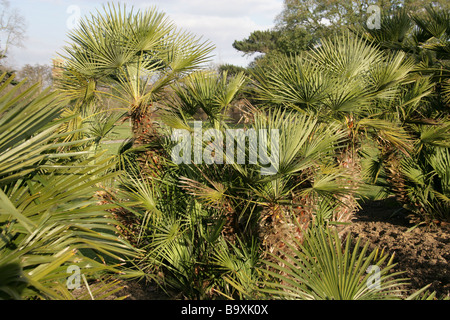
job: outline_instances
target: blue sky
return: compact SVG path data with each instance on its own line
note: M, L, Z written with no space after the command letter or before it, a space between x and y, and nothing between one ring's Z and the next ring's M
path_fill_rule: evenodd
M244 57L232 47L233 41L245 38L254 30L265 30L273 27L275 18L283 9L283 0L158 0L151 1L145 0L121 1L136 8L142 8L154 6L168 15L178 27L208 39L216 45L214 64L227 63L245 66L253 59ZM102 8L107 1L85 0L10 0L11 7L16 8L25 19L27 26L26 37L21 48L11 48L9 55L9 63L17 68L25 64L50 64L51 60L67 41L67 33L78 12L83 16Z

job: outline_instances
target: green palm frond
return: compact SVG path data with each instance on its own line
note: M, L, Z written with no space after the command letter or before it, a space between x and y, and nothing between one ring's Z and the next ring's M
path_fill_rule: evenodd
M448 10L440 10L431 6L426 6L426 14L418 15L420 14L413 15L412 18L420 30L420 36L423 48L436 52L438 58L448 59L450 52L450 15Z
M310 190L306 186L314 183L317 191L328 188L330 192L339 190L338 194L343 191L342 186L338 187L338 181L343 173L338 170L332 173L323 170L323 176L319 179L321 168L329 167L333 161L332 156L337 146L346 139L346 134L336 125L325 125L318 123L317 119L311 115L280 110L270 112L266 115L256 115L253 127L257 133L261 130L279 130L278 141L273 141L267 146L272 154L269 160L271 168L277 168L273 175L262 176L258 173L268 164L259 163L253 167L249 165L243 166L241 171L248 180L253 182L249 187L260 197L266 201L277 201L290 196L294 189L313 192L314 188ZM350 188L346 193L351 192Z
M202 203L208 206L214 207L219 209L223 208L226 201L226 188L220 183L212 181L210 183L212 187L207 186L199 182L185 177L180 177L180 183L181 187L187 191L188 193L192 195Z
M413 148L412 143L412 139L404 127L387 120L372 118L365 118L360 120L357 124L358 129L372 130L376 132L376 136L383 141L388 143L397 148L405 154L407 155L411 153Z
M56 157L54 153L55 146L50 143L58 138L57 129L61 124L61 120L55 121L61 115L65 101L56 93L51 93L47 90L32 99L31 98L37 90L37 86L32 86L31 88L16 96L12 96L10 92L4 93L5 86L0 89L1 98L0 99L0 112L2 116L0 120L0 186L9 181L13 181L36 170L39 163L50 156ZM24 83L20 83L14 88L20 88ZM66 157L62 152L59 157Z
M421 145L425 145L441 147L450 148L450 122L439 122L435 125L431 126L423 126L419 129L420 135L419 140Z
M257 269L259 262L259 256L258 243L254 238L249 245L245 244L239 237L236 244L228 244L223 240L219 243L212 259L221 273L224 281L232 287L225 292L219 292L224 296L232 299L238 293L240 299L246 298L253 299L257 293L257 284L260 278L260 273Z
M0 266L0 300L21 300L23 292L27 286L29 282L25 276L24 276L22 268L19 263L12 263L6 264L6 263Z
M64 100L56 93L44 92L31 98L35 86L13 97L3 86L0 90L1 111L3 116L0 121L0 162L0 266L7 268L12 265L20 266L22 273L16 273L18 281L26 286L20 293L20 297L39 297L45 299L64 299L68 290L61 289L68 277L67 270L68 265L79 265L88 279L102 272L119 272L119 267L113 265L125 262L126 256L133 256L137 252L128 244L119 238L116 227L120 225L108 210L114 207L110 205L100 206L94 196L99 184L118 175L112 171L115 163L99 154L90 157L88 152L70 149L75 145L83 145L87 141L62 142L68 133L58 134L59 126L69 119L60 116L64 106ZM17 298L16 293L8 291L13 298Z
M374 64L369 73L369 80L373 89L372 89L378 99L391 99L395 98L397 91L399 85L411 81L408 76L414 67L414 63L413 59L407 57L404 52L399 51L393 54L387 54L381 62Z
M448 219L450 204L449 200L450 192L450 165L450 156L449 149L444 147L435 147L431 148L427 147L426 151L422 150L418 156L402 160L401 166L401 172L405 180L404 190L409 201L405 204L409 209L417 213L426 219L434 218L443 219Z
M63 78L59 89L83 100L87 93L94 93L98 95L106 94L120 101L125 102L131 111L136 108L144 107L153 101L162 89L186 73L198 68L208 60L213 47L208 41L204 41L188 33L177 30L172 22L162 13L153 8L142 10L129 9L125 6L108 3L103 10L81 20L78 28L73 30L68 34L72 44L65 47L61 55L65 62ZM113 90L99 90L103 87Z
M321 40L321 45L315 48L311 53L311 58L319 65L321 69L330 72L335 75L339 75L346 79L352 79L356 77L360 77L373 67L372 66L379 62L382 57L382 52L375 46L364 40L352 36L350 32L345 35L333 37L329 39L325 39Z
M448 79L443 82L443 87L442 91L444 98L448 105L449 103L450 105L450 79Z
M114 206L99 206L97 201L92 195L96 189L95 184L108 177L107 171L115 164L105 165L105 161L94 158L77 166L67 166L63 169L56 166L52 173L37 176L24 185L19 181L8 189L6 193L0 190L0 217L2 225L9 222L10 226L6 236L16 237L14 242L18 249L10 250L11 243L6 242L2 243L0 256L1 264L12 262L19 262L30 279L33 286L38 285L44 288L51 288L53 281L46 282L47 277L55 277L54 270L62 270L69 263L81 265L85 264L101 270L119 272L114 268L103 264L108 258L118 262L124 261L126 256L131 256L135 254L130 245L118 238L116 228L119 224L112 215L106 211ZM87 258L86 253L80 254L80 250L86 252L91 252L92 258ZM62 271L60 281L68 277ZM85 273L90 275L92 270L86 269ZM89 164L96 160L96 164Z
M388 101L395 99L400 85L406 84L411 81L408 76L414 66L413 61L402 52L387 54L379 49L376 45L350 34L346 34L322 40L320 45L306 53L291 57L281 57L267 68L257 69L255 73L256 83L260 99L266 102L284 105L288 108L313 111L326 119L330 117L343 119L345 115L366 116L381 100Z
M334 125L330 125L326 126L318 123L318 121L313 115L307 114L299 114L295 112L278 109L270 112L266 115L256 115L253 127L258 133L261 130L279 130L279 145L278 149L279 159L279 168L277 174L281 175L285 174L290 175L297 173L313 165L313 163L322 157L327 155L340 143L346 138L345 133L339 130L338 126Z
M296 248L286 242L292 253L286 253L284 258L275 257L278 263L266 262L267 266L272 270L263 270L271 280L265 281L262 291L272 298L311 300L334 299L341 300L358 300L399 299L402 292L400 288L405 284L403 279L396 278L400 273L389 273L393 267L392 258L388 259L388 255L375 250L369 253L368 248L368 243L361 247L359 238L353 245L350 235L343 244L336 231L328 228L319 227L310 230L301 245L296 239ZM373 269L378 274L370 274Z
M416 24L420 27L420 29L427 33L429 38L433 37L437 38L441 38L445 34L448 36L450 33L450 15L448 11L444 10L440 10L431 6L425 6L426 14L416 14L412 16L412 18Z
M319 71L319 67L314 62L301 55L289 57L280 57L280 59L270 64L269 68L256 68L253 75L256 79L256 84L258 88L258 99L272 103L277 105L286 103L301 109L306 109L317 108L321 100L325 98L328 91L332 85L330 78L324 77Z
M186 77L180 82L175 84L173 87L175 94L172 101L167 106L181 118L193 117L199 110L203 110L208 116L209 121L214 122L223 118L227 109L244 86L246 80L243 73L238 74L228 77L226 72L222 74L217 74L210 71L199 71L191 74Z
M413 42L413 39L409 36L414 26L413 22L408 13L404 8L391 14L381 14L380 28L368 28L366 25L355 29L355 33L364 38L377 44L382 48L397 50L408 50Z

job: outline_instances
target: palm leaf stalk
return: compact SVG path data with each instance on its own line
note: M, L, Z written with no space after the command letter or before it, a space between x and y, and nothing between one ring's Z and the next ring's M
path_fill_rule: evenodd
M183 76L199 68L208 60L213 47L210 43L185 32L176 29L175 25L162 13L153 8L136 11L127 7L108 3L103 10L81 20L79 28L69 32L70 45L66 46L62 55L65 62L63 75L58 88L80 102L82 106L98 97L106 95L120 101L128 111L132 121L132 133L135 148L154 142L157 136L154 112L157 108L157 102L164 98L166 88ZM158 171L158 153L148 150L142 153L141 169L152 168L146 172Z
M117 175L111 169L114 163L100 155L92 155L85 151L73 151L57 152L63 147L82 144L82 141L62 142L65 136L58 133L58 129L63 122L68 120L60 117L66 102L58 93L45 91L35 95L36 85L19 94L9 90L3 85L0 90L1 111L0 128L0 231L1 235L0 250L0 266L7 276L2 278L0 294L5 299L37 298L46 299L65 299L73 296L66 286L68 276L67 268L72 265L79 267L85 277L89 279L108 273L122 273L120 265L124 263L128 257L136 255L136 251L117 234L118 223L107 211L112 206L98 206L94 193L98 188L98 184ZM24 84L20 82L18 89Z
M403 9L390 16L386 15L382 21L380 30L364 30L357 35L376 44L386 51L404 52L413 59L416 63L410 77L413 82L407 84L393 103L387 105L392 115L401 120L401 124L411 141L410 157L406 157L393 146L381 141L381 152L375 161L384 165L387 183L386 189L394 193L399 201L409 210L417 213L420 218L429 222L435 220L448 219L448 207L446 207L446 172L436 165L444 159L448 148L448 92L449 74L448 70L449 52L449 35L450 29L448 11L427 6L422 13L409 14ZM377 177L381 170L374 170L372 178ZM401 30L401 36L392 30Z
M350 235L343 243L335 229L319 227L309 229L302 244L298 243L296 247L286 243L293 253L286 253L285 258L275 257L278 263L267 262L269 269L263 270L270 280L265 281L260 291L266 294L273 299L327 300L369 300L400 299L403 293L402 289L406 284L405 279L397 278L401 273L393 273L389 271L394 267L393 256L389 257L378 249L368 252L368 242L362 247L358 238L355 242ZM371 273L376 269L376 274Z

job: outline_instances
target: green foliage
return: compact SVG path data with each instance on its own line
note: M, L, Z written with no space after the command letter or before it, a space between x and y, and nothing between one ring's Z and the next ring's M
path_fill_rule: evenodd
M348 34L322 40L322 45L306 53L290 57L281 57L278 61L274 61L269 68L258 68L255 73L257 92L262 103L269 105L280 105L287 109L311 112L322 121L332 123L338 120L349 132L349 146L355 150L362 133L370 133L394 145L405 152L410 149L406 134L400 122L386 116L392 103L397 101L398 94L404 85L409 82L409 73L413 68L413 64L403 53L385 54L376 47L365 41Z
M113 264L123 263L126 257L135 255L134 248L119 238L116 228L118 223L107 210L113 206L100 206L94 196L95 191L99 190L98 184L118 174L110 172L114 163L107 159L100 159L101 155L91 154L85 151L70 151L70 146L83 142L78 141L67 143L61 142L65 137L57 133L60 124L68 120L60 117L65 102L57 94L46 91L31 99L38 87L33 86L21 94L14 96L14 89L20 88L20 84L10 91L5 93L5 86L1 86L1 112L3 116L0 122L0 157L2 165L0 167L0 266L4 269L5 273L1 280L2 296L7 299L31 298L52 299L65 299L72 296L65 285L68 276L67 269L68 265L78 265L86 277L98 276L106 272L119 272L120 268Z
M216 122L222 120L226 114L227 109L240 91L245 83L246 79L243 73L239 73L230 77L226 72L220 75L210 72L202 71L192 73L173 86L174 94L169 106L170 110L176 113L178 119L183 119L184 123L184 128L190 128L186 122L187 119L192 119L201 109L207 116L212 125ZM170 113L168 116L161 118L166 122L170 122L175 117Z
M146 253L143 259L137 265L148 274L162 274L164 278L155 278L165 288L180 292L186 297L192 299L206 298L214 283L212 278L216 274L212 271L211 260L217 241L214 230L217 226L216 219L210 216L208 210L193 201L174 184L166 183L156 186L138 178L130 176L128 181L124 183L122 196L131 200L121 204L135 215L141 222L139 234L137 238L138 244Z
M277 18L277 28L291 29L295 27L301 26L311 33L317 38L322 38L327 37L331 34L344 30L349 26L356 25L365 25L367 20L372 12L368 11L370 5L377 5L383 14L390 15L394 12L400 9L413 12L417 12L426 5L433 5L442 9L448 9L448 3L445 1L422 1L412 0L402 1L398 0L378 2L369 0L340 2L336 1L320 0L309 1L303 0L286 0L284 3L284 8Z
M285 257L275 257L278 263L267 262L268 270L264 270L270 280L265 281L261 291L268 294L271 298L311 300L366 300L399 299L402 293L401 286L405 285L404 279L395 278L400 274L389 272L395 266L392 264L393 256L388 260L389 257L378 249L368 252L369 242L361 247L359 238L354 244L350 235L343 244L336 230L321 227L308 230L303 242L294 247L290 243L285 243L293 252L286 252ZM378 274L372 274L372 270L378 270Z
M289 57L282 57L268 68L262 68L256 71L255 75L262 100L270 103L281 104L290 104L301 109L311 110L319 114L329 114L333 116L349 114L367 114L372 108L381 105L376 103L394 97L399 84L405 81L408 73L412 69L413 65L403 54L385 55L375 47L366 42L348 35L322 40L322 45L305 54Z
M229 64L222 64L224 65L219 65L218 70L218 72L222 73L222 74L226 72L228 75L233 76L240 73L244 73L247 77L248 76L248 72L246 68Z
M343 237L339 235L337 229L317 225L307 229L302 240L285 237L284 242L285 246L282 255L269 254L273 259L254 258L253 251L237 251L239 260L232 260L229 253L220 255L221 264L234 271L233 276L224 275L227 282L239 293L239 297L247 299L330 300L414 300L418 299L427 300L435 300L435 293L427 291L428 285L409 296L405 296L405 291L409 283L407 278L401 278L402 272L392 272L395 265L393 261L394 255L390 256L386 254L379 247L369 251L369 243L361 244L361 239L348 234ZM236 265L241 267L236 271Z
M411 15L405 10L392 13L398 2L387 4L381 30L344 31L343 24L359 23L371 1L343 3L316 1L316 6L305 8L305 1L287 1L277 30L257 31L233 46L246 53L265 53L249 72L226 65L221 73L198 71L213 49L208 42L177 30L164 14L152 9L135 11L108 3L103 12L81 20L80 27L69 34L72 43L65 48L65 65L58 92L37 94L34 87L19 95L16 88L0 96L0 240L0 298L72 298L64 284L68 265L77 264L88 277L123 271L120 265L137 252L117 234L117 227L125 231L142 254L134 262L141 272L165 288L190 299L401 299L404 282L392 271L394 259L348 235L344 242L333 226L348 222L356 206L360 169L360 156L366 153L366 170L360 175L372 183L383 182L383 187L406 196L408 208L427 218L448 219L450 163L448 125L448 13L430 8L424 15ZM171 156L177 142L171 139L176 128L194 132L192 125L200 113L207 115L201 133L212 128L224 133L233 126L226 121L227 110L247 88L258 99L259 107L243 106L247 121L238 125L236 140L243 138L236 151L246 156L244 163L227 160L223 163L175 164ZM129 112L134 122L158 100L158 108L151 108L159 123L150 142L136 148L133 140L126 141L112 159L96 151L101 141L113 131L121 114L116 109ZM259 147L254 143L245 143L247 134L276 128L280 144L268 142L268 157L250 163L249 158ZM100 184L117 178L120 189L109 204L100 205L94 195ZM159 174L148 175L143 171L156 168L141 159L142 151L155 151ZM107 112L101 106L108 96L126 105ZM379 268L379 283L370 283L372 267ZM423 289L408 299L435 297ZM101 297L114 281L91 291ZM2 75L0 90L4 91L13 80ZM117 221L110 210L124 214L124 224ZM202 141L202 152L212 141ZM323 38L333 30L340 34ZM326 26L322 18L327 18L333 25ZM277 169L267 176L268 166ZM370 152L364 147L371 139Z
M258 241L254 239L248 244L245 243L238 238L238 242L236 245L228 244L223 241L219 243L218 248L213 259L218 268L221 273L221 277L224 281L223 288L224 292L218 292L227 298L237 297L240 299L251 299L258 293L252 290L261 277L261 274L257 268L260 264L260 256L261 254Z
M409 201L405 204L407 208L423 217L424 219L429 221L433 219L446 220L450 219L450 154L449 147L428 147L427 151L419 153L416 157L404 159L401 164L401 171L405 179L405 192Z
M280 53L288 55L295 54L311 49L315 44L319 44L324 39L333 35L345 33L349 27L357 29L363 28L374 37L378 39L378 43L385 45L388 41L391 48L407 48L407 33L413 29L410 19L404 19L409 12L419 16L419 8L430 7L429 11L436 11L440 9L441 16L448 8L448 4L444 1L390 1L386 2L366 1L352 1L342 2L323 0L306 1L302 0L285 0L282 12L277 16L275 28L263 31L253 31L248 38L234 42L232 47L246 54L263 53L265 58L257 57L249 67L253 69L253 65L263 63L266 58L276 53ZM373 12L368 11L370 5L377 5L382 14L381 19L382 29L390 31L385 33L376 28L370 29L365 24ZM441 26L446 24L445 16L439 22Z
M272 50L276 49L276 41L279 36L279 32L273 31L268 30L266 31L256 31L251 34L247 39L241 41L237 41L237 40L233 43L233 47L238 50L246 54L261 53L267 53Z
M20 300L22 296L24 290L28 285L28 280L24 277L22 267L17 263L10 263L6 264L0 265L0 300Z
M163 120L161 146L165 149L164 174L161 178L143 179L138 173L130 175L122 184L124 190L118 199L130 199L120 204L141 221L137 240L139 247L147 252L146 258L139 262L139 266L148 273L161 275L158 279L163 287L180 292L187 298L204 299L224 296L230 298L247 298L251 296L247 293L243 294L240 288L247 287L256 282L260 275L255 268L258 264L261 251L261 225L272 213L269 208L281 206L288 217L292 212L299 198L309 198L325 205L314 207L311 212L317 213L316 222L322 225L338 219L337 210L342 204L338 197L353 193L352 189L345 186L342 181L348 178L344 170L337 168L333 154L346 135L335 125L329 126L321 125L312 114L301 114L280 109L267 111L252 109L252 120L238 133L244 135L246 130L279 129L279 147L269 143L270 152L278 152L280 157L271 163L249 163L248 158L255 145L247 143L238 147L238 151L246 155L246 163L207 164L203 162L195 165L175 164L170 157L171 151L175 144L170 140L173 130L182 128L192 132L190 123L201 108L208 116L209 124L204 124L203 131L212 127L224 132L228 127L223 116L224 110L238 94L244 83L244 77L240 74L233 76L198 73L193 73L174 87L174 97L159 116ZM279 170L273 175L263 175L260 170L271 165ZM204 140L203 149L208 144Z
M112 133L114 133L114 129L116 128L117 124L124 115L121 113L113 113L115 112L110 113L100 112L101 113L96 113L84 119L85 122L88 126L87 132L87 136L93 139L95 144L98 146L102 140Z
M384 52L403 52L417 63L409 76L413 82L407 83L397 95L396 103L386 105L391 114L388 119L400 119L402 126L412 142L408 157L400 155L385 146L379 156L374 158L371 167L378 170L372 170L372 178L375 178L384 166L388 168L387 184L383 183L387 190L394 192L405 207L428 221L435 219L449 219L448 194L445 167L449 145L448 102L447 88L449 81L448 65L450 56L447 48L449 44L448 27L449 20L448 11L427 5L423 13L410 13L405 10L400 10L391 15L384 15L381 24L381 28L376 30L365 29L359 36L377 44Z
M295 28L288 31L273 30L259 31L252 32L248 38L240 41L235 41L232 46L237 50L249 55L257 53L267 54L276 52L286 54L294 54L305 50L312 44L313 40L310 34L304 28Z
M121 101L130 112L147 108L151 104L167 85L171 84L184 74L199 68L202 64L208 60L213 47L209 42L201 40L188 33L177 30L175 26L165 15L154 8L143 10L130 10L125 6L108 3L104 8L104 12L82 19L80 26L69 33L70 45L66 46L62 56L65 60L63 77L59 81L58 87L66 94L84 101L89 101L98 96L107 95ZM109 90L99 89L107 87Z

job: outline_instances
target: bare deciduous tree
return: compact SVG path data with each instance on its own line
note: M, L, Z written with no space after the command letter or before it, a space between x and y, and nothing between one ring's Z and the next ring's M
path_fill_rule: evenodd
M48 87L52 85L52 68L48 65L34 64L36 65L25 64L17 73L20 80L27 78L30 83L40 83L41 90Z
M9 0L0 0L0 58L5 57L10 46L21 46L23 40L25 36L26 29L26 25L24 17L15 9L11 7Z

